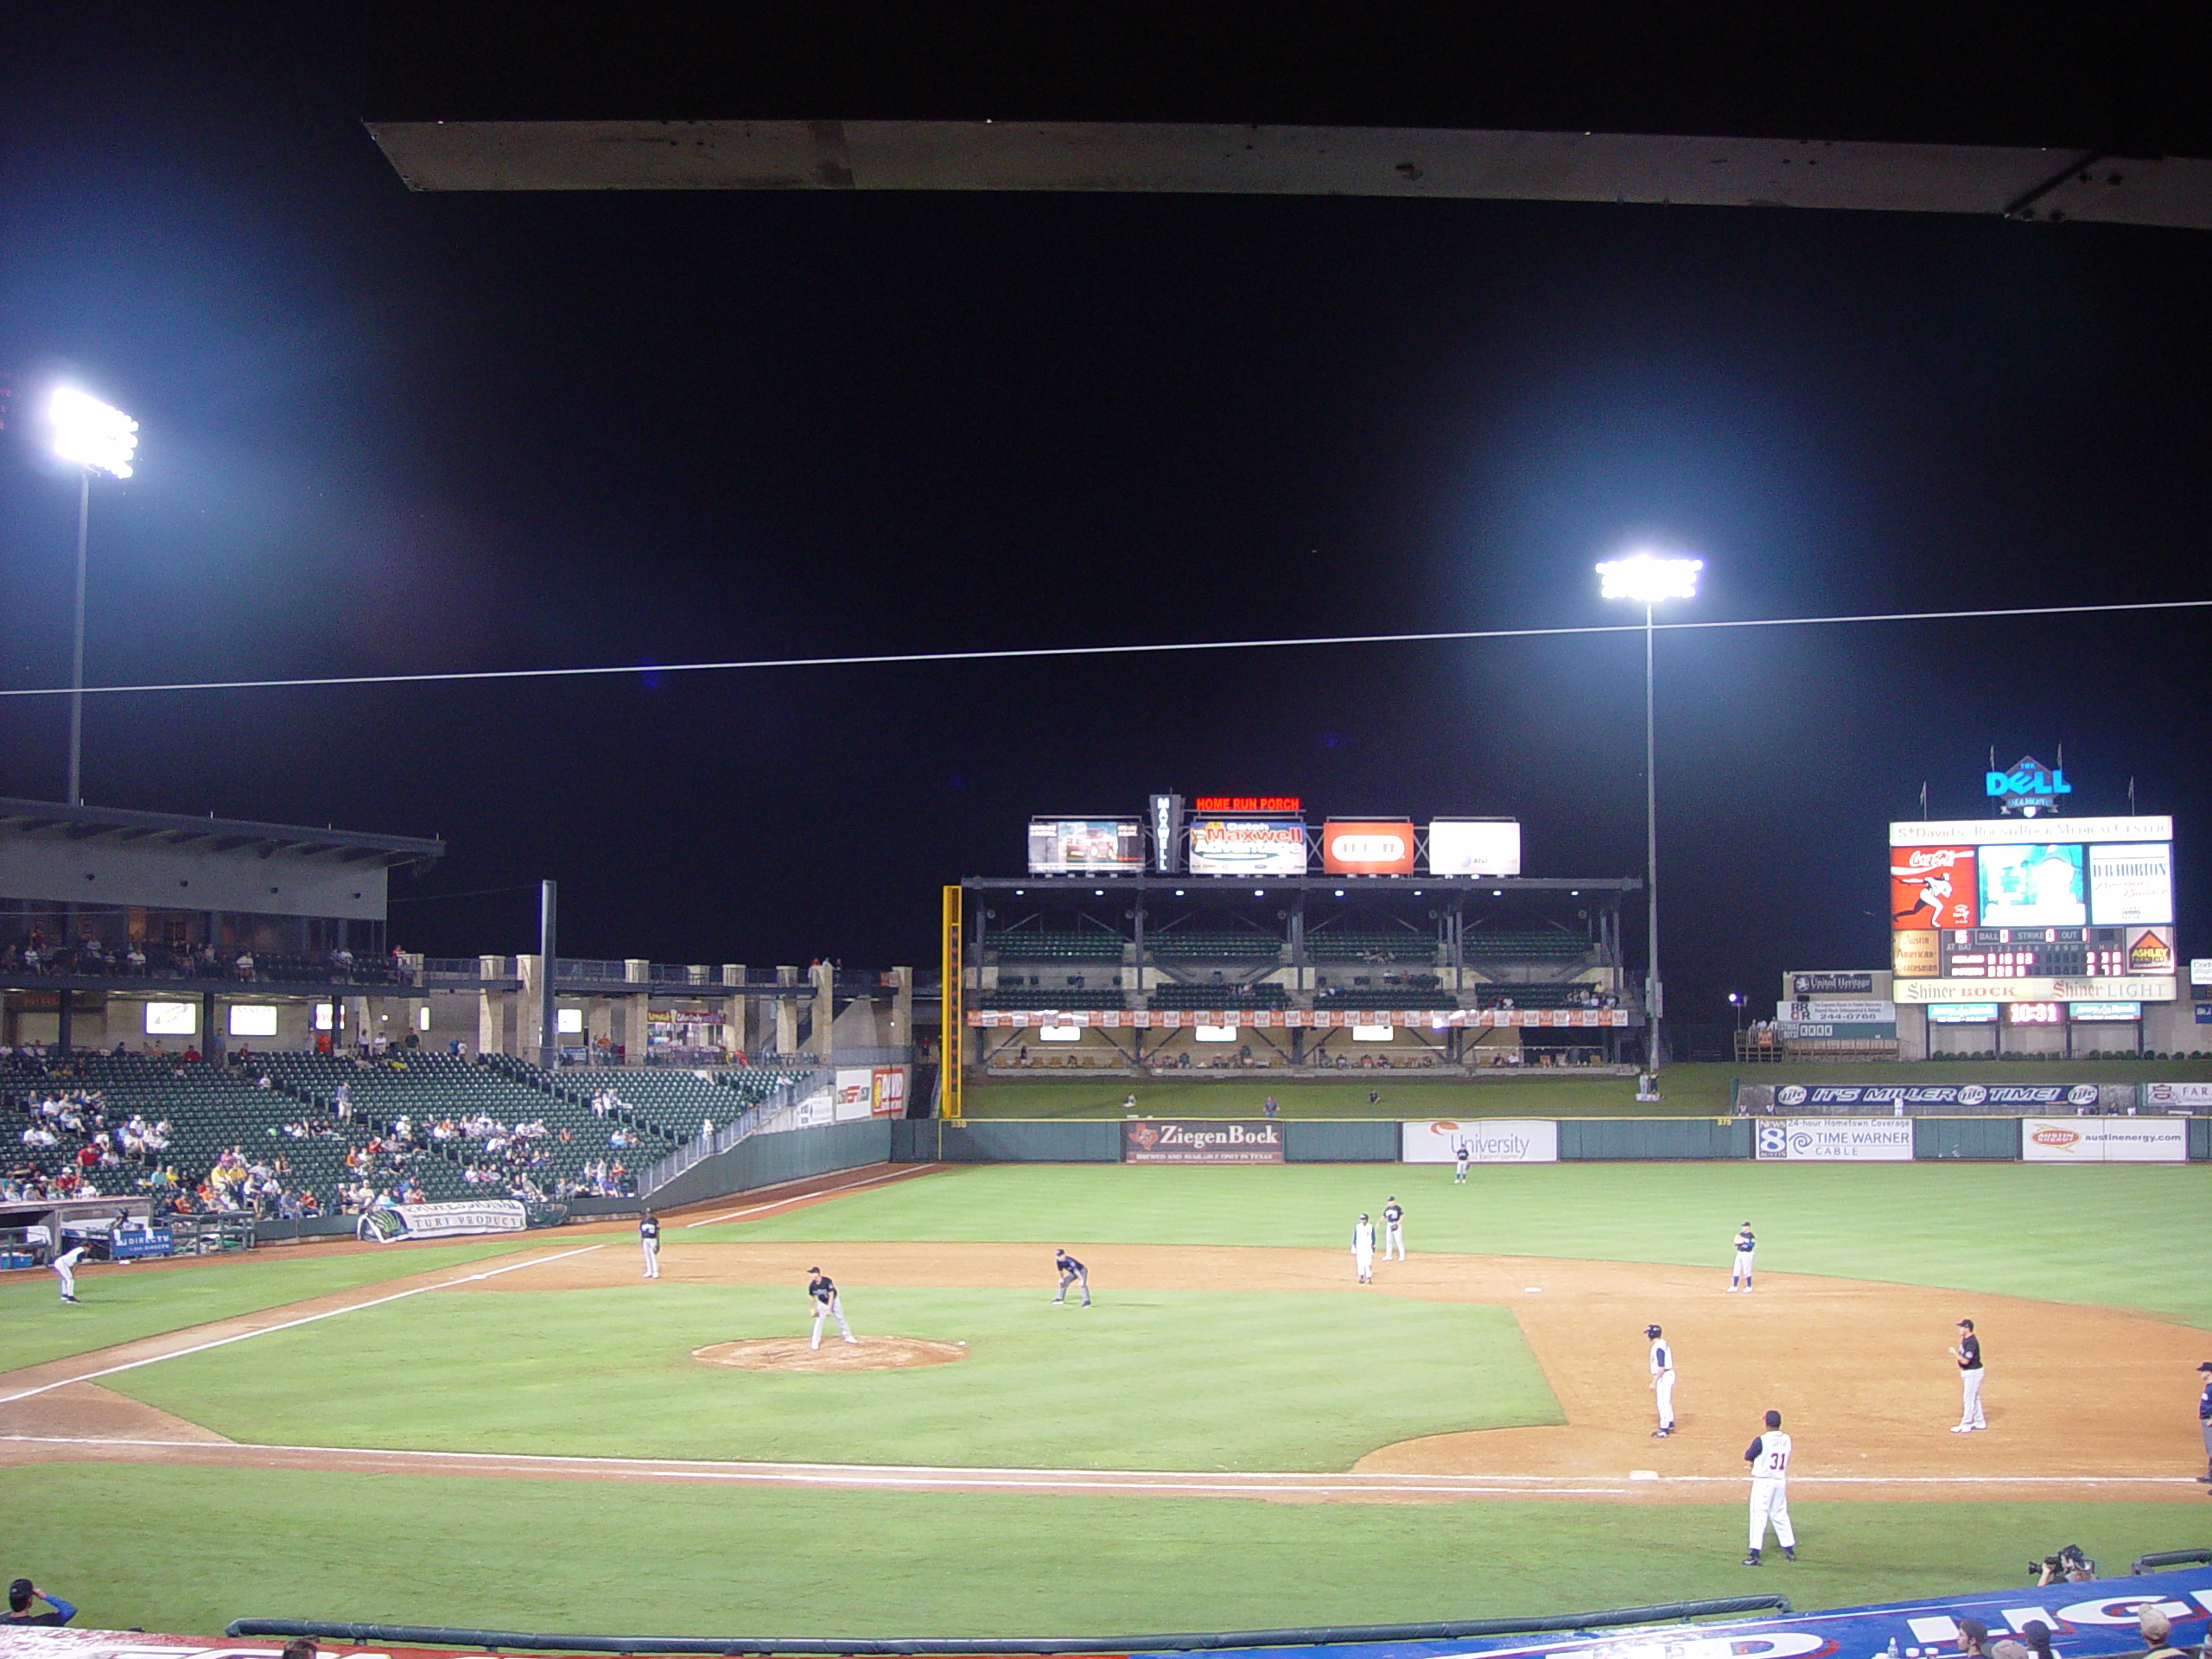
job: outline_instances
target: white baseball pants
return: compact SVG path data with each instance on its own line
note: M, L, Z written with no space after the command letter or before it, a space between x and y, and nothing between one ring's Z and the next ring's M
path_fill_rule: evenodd
M1354 1250L1357 1279L1364 1281L1371 1277L1374 1257L1372 1249L1358 1249Z
M1754 1479L1751 1484L1749 1506L1750 1548L1754 1551L1761 1549L1767 1529L1770 1522L1778 1542L1784 1548L1794 1548L1795 1537L1788 1511L1786 1480Z
M1672 1429L1675 1421L1672 1398L1675 1378L1675 1372L1670 1369L1658 1374L1655 1385L1658 1425L1661 1428Z
M1962 1391L1962 1413L1960 1428L1985 1429L1986 1426L1980 1402L1980 1396L1984 1371L1979 1367L1961 1371Z
M1394 1250L1398 1260L1406 1260L1401 1224L1393 1224L1388 1226L1382 1259L1390 1259Z
M813 1318L810 1348L819 1348L824 1318L834 1318L843 1339L849 1343L855 1341L842 1310L841 1298L834 1295L827 1304L817 1301Z
M658 1265L658 1240L640 1240L645 1266L644 1277L649 1280L659 1277Z
M1734 1262L1732 1270L1731 1288L1740 1283L1746 1290L1751 1287L1754 1252L1738 1251L1734 1253Z
M48 1264L60 1281L60 1296L63 1299L73 1298L74 1292L74 1281L73 1268L57 1261Z

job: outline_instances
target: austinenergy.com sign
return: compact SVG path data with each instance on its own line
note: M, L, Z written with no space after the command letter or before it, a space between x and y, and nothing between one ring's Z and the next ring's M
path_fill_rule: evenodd
M1490 1164L1557 1162L1557 1122L1548 1120L1432 1120L1402 1123L1402 1161L1408 1164L1455 1163L1461 1146L1467 1147L1471 1162Z
M1845 1161L1910 1161L1914 1157L1914 1126L1911 1119L1793 1119L1758 1123L1754 1154L1760 1160Z
M1284 1162L1281 1124L1271 1122L1191 1122L1142 1120L1124 1123L1123 1161L1132 1164L1252 1164Z
M2021 1155L2024 1161L2065 1163L2126 1162L2185 1162L2187 1158L2187 1122L2152 1118L2090 1118L2051 1119L2026 1118L2022 1121Z

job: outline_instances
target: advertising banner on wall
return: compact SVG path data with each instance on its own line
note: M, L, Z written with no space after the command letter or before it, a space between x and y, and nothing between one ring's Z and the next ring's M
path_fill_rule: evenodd
M1139 1120L1124 1123L1123 1162L1144 1164L1278 1164L1284 1161L1282 1132L1280 1122L1221 1121L1190 1122Z
M2212 1107L2212 1083L2154 1083L2143 1085L2145 1104L2161 1109L2201 1109Z
M1914 1126L1911 1118L1881 1118L1788 1119L1756 1124L1755 1156L1761 1160L1827 1161L1911 1161L1914 1156Z
M363 1214L357 1225L357 1237L378 1242L396 1242L402 1239L519 1231L526 1228L524 1205L515 1200L479 1200L396 1205Z
M1449 1164L1456 1162L1460 1146L1467 1147L1470 1162L1490 1164L1558 1162L1556 1122L1547 1120L1486 1120L1406 1122L1402 1124L1402 1161L1410 1164Z
M837 1068L834 1102L834 1121L843 1122L877 1116L903 1116L906 1104L906 1071L896 1065L861 1068Z
M2174 822L2169 815L2092 818L2044 817L1966 820L1914 820L1891 823L1888 845L1893 848L1913 847L2019 845L2075 842L2171 842Z
M1288 1008L1240 1010L967 1010L966 1025L981 1029L1033 1029L1168 1030L1211 1027L1251 1029L1337 1029L1384 1027L1427 1031L1521 1028L1560 1029L1625 1028L1639 1024L1641 1017L1622 1009L1351 1010Z
M1190 823L1187 869L1194 874L1257 875L1303 875L1307 870L1307 855L1303 823L1294 819L1239 819L1196 818Z
M1978 893L1974 849L1964 846L1933 848L1892 848L1891 873L1892 925L1894 929L1954 929L1976 926Z
M1414 828L1411 820L1327 820L1320 833L1323 872L1334 874L1413 874L1416 869Z
M2187 1158L2187 1122L2168 1119L2084 1117L2053 1120L2031 1118L2023 1119L2021 1154L2024 1161L2065 1163L2185 1162Z
M2174 922L2171 845L2164 843L2096 844L2088 849L2089 887L2092 923L2100 926L2144 924L2170 925Z
M1028 870L1032 874L1141 873L1144 868L1143 822L1136 818L1072 818L1033 817L1028 830Z
M1931 929L1897 931L1892 933L1892 976L1898 982L1931 978L1941 974L1940 934ZM1900 1001L1909 1000L1904 984L1898 983L1892 994Z
M1519 822L1509 819L1438 818L1429 823L1428 858L1431 874L1440 876L1476 875L1518 875L1522 869L1522 835Z
M2107 978L2021 977L2018 978L1900 978L1895 982L1894 995L1897 1003L1916 1005L1971 1001L2169 1001L2177 1000L2177 977L2170 974L2161 976Z
M1866 1024L1895 1023L1896 1003L1885 1000L1850 1000L1805 997L1777 1002L1777 1020L1834 1024Z
M1931 1084L1782 1084L1775 1088L1775 1105L1782 1111L1808 1106L1891 1110L1897 1104L1922 1107L1956 1106L1973 1109L2012 1106L2032 1109L2065 1104L2078 1107L2095 1107L2101 1099L2097 1084L1989 1084L1969 1083Z

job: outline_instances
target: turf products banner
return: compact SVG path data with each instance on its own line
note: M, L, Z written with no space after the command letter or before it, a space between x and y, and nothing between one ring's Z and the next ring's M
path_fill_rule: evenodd
M524 1204L511 1200L484 1200L397 1205L362 1215L357 1226L357 1236L378 1242L395 1242L404 1239L505 1232L524 1230L528 1221Z
M2023 1119L2021 1154L2024 1161L2064 1163L2133 1162L2185 1162L2187 1156L2187 1122L2166 1119L2082 1117L2052 1120L2033 1118Z
M1789 1119L1756 1125L1755 1156L1761 1160L1829 1161L1911 1161L1914 1157L1914 1126L1911 1119L1885 1118Z
M1281 1124L1274 1122L1190 1122L1141 1120L1124 1123L1123 1162L1144 1164L1272 1164L1284 1162Z
M1974 1108L1992 1106L2046 1107L2062 1104L2094 1108L2101 1099L2097 1084L1987 1084L1970 1083L1936 1084L1783 1084L1775 1088L1776 1106L1783 1110L1806 1106L1848 1107L1889 1109L1899 1103L1922 1107L1950 1105Z
M1477 1120L1410 1121L1402 1123L1402 1161L1411 1164L1454 1164L1460 1146L1467 1147L1471 1162L1491 1164L1558 1162L1557 1122L1548 1120Z

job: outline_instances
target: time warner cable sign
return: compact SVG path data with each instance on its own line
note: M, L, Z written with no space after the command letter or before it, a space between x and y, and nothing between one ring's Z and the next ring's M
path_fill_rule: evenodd
M1914 1120L1907 1119L1790 1119L1758 1123L1754 1154L1760 1160L1833 1161L1911 1161L1914 1157Z

